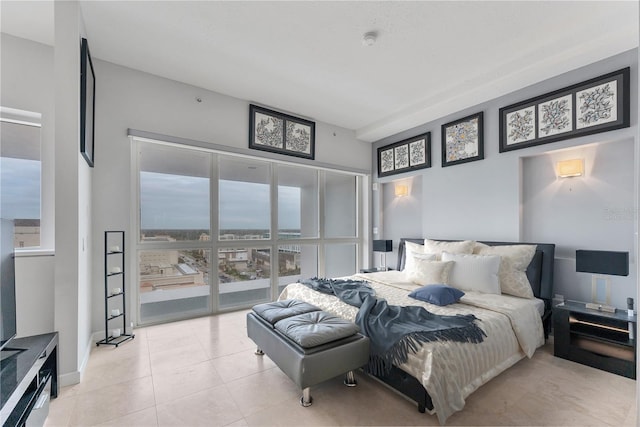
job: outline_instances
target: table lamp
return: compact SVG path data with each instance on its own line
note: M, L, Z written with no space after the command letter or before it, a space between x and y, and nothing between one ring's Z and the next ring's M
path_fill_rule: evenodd
M373 252L382 252L381 259L382 268L379 268L379 270L387 271L386 262L386 252L392 252L392 240L373 240Z
M616 309L610 305L610 287L609 278L602 276L605 275L629 276L629 252L602 251L584 250L576 250L576 272L596 273L592 275L592 303L587 303L586 308L615 313Z

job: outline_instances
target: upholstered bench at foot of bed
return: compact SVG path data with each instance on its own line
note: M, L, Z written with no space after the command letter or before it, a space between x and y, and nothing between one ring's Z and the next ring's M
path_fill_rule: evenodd
M316 307L294 300L257 305L247 316L247 334L258 346L257 355L266 354L304 392L300 402L304 406L311 405L310 387L342 374L346 374L345 385L355 386L354 370L363 366L368 362L369 352L369 339L358 333L355 324L322 311Z

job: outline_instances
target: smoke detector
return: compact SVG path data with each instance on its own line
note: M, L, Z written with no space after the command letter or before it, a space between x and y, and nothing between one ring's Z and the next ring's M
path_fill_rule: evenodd
M376 42L378 34L374 31L372 31L364 34L362 40L362 44L365 46L372 46Z

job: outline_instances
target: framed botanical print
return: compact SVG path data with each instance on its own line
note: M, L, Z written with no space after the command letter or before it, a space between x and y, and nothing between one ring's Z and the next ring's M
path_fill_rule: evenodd
M431 134L428 132L417 136L379 148L377 152L378 156L378 176L380 177L431 167Z
M251 104L250 109L249 140L249 148L272 152L305 158L313 160L315 155L315 122L296 117Z
M454 165L484 159L483 122L483 112L479 112L452 122L442 125L441 131L442 149L442 166L445 167Z
M557 141L626 127L630 127L630 111L629 80L630 68L626 68L502 108L499 113L500 126L499 143L499 151L504 152Z

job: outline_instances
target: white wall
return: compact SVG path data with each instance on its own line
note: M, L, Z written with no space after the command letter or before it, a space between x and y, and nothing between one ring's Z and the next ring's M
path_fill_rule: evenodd
M33 254L16 256L16 299L17 309L16 314L17 336L22 337L53 332L54 328L54 278L55 259L52 252L38 255Z
M373 192L374 226L379 228L379 234L373 237L377 239L393 239L395 247L400 237L428 237L432 238L519 241L523 240L521 158L543 154L548 151L590 144L617 141L637 141L638 113L638 53L636 49L522 89L518 91L406 131L375 143L372 158L375 170L377 165L377 148L429 131L432 143L432 167L412 173L400 174L375 180L381 183L389 183L396 180L414 177L422 180L421 193L412 192L412 209L416 212L414 216L391 196L391 190ZM623 68L631 66L631 127L503 153L498 152L499 108ZM484 143L485 159L443 168L441 164L441 125L480 111L484 112ZM619 292L628 296L633 295L635 291L630 279ZM627 223L629 235L633 235L635 225ZM388 257L389 265L395 262L396 252ZM636 260L637 255L635 248L631 247L631 259ZM598 200L593 200L594 209L599 209ZM526 239L539 240L535 235L528 235ZM625 173L633 174L633 164ZM585 229L597 224L584 223ZM628 205L634 206L633 196ZM567 291L567 296L578 295Z
M23 39L0 33L0 64L1 68L0 105L12 108L41 113L42 117L41 139L42 177L42 189L41 246L51 251L50 255L27 256L18 256L16 260L16 276L17 330L19 337L50 332L54 331L54 259L53 255L55 222L53 213L55 189L54 184L55 169L54 156L54 92L53 51L51 47Z
M619 141L579 146L574 148L555 151L523 159L523 240L551 242L556 244L555 286L553 292L582 301L591 301L591 274L575 272L575 249L623 251L631 252L630 276L609 276L611 283L611 304L618 307L626 307L626 297L635 298L636 275L634 258L634 142L632 138ZM555 168L557 161L577 158L585 160L585 176L572 178L557 178Z
M94 195L92 208L93 218L93 280L94 286L92 323L94 331L101 331L103 327L103 234L105 230L126 230L129 250L127 264L136 259L131 242L132 189L131 174L131 143L127 135L128 128L243 149L248 148L249 102L95 59L94 63L97 83L96 103L96 141L93 183ZM351 168L371 170L370 144L355 140L355 132L316 121L315 161ZM126 264L128 290L133 290L136 284L131 265ZM128 301L129 311L134 321L136 313L134 294L130 291ZM262 152L253 150L257 157L263 156Z
M92 218L88 208L91 204L91 171L79 152L80 104L80 39L85 30L78 2L56 2L54 6L55 39L54 64L55 90L54 94L55 110L55 185L56 189L55 212L55 240L56 250L54 276L55 280L55 328L59 333L59 363L62 385L78 383L90 349L91 330L88 305L91 298L90 278L92 269L89 241Z

